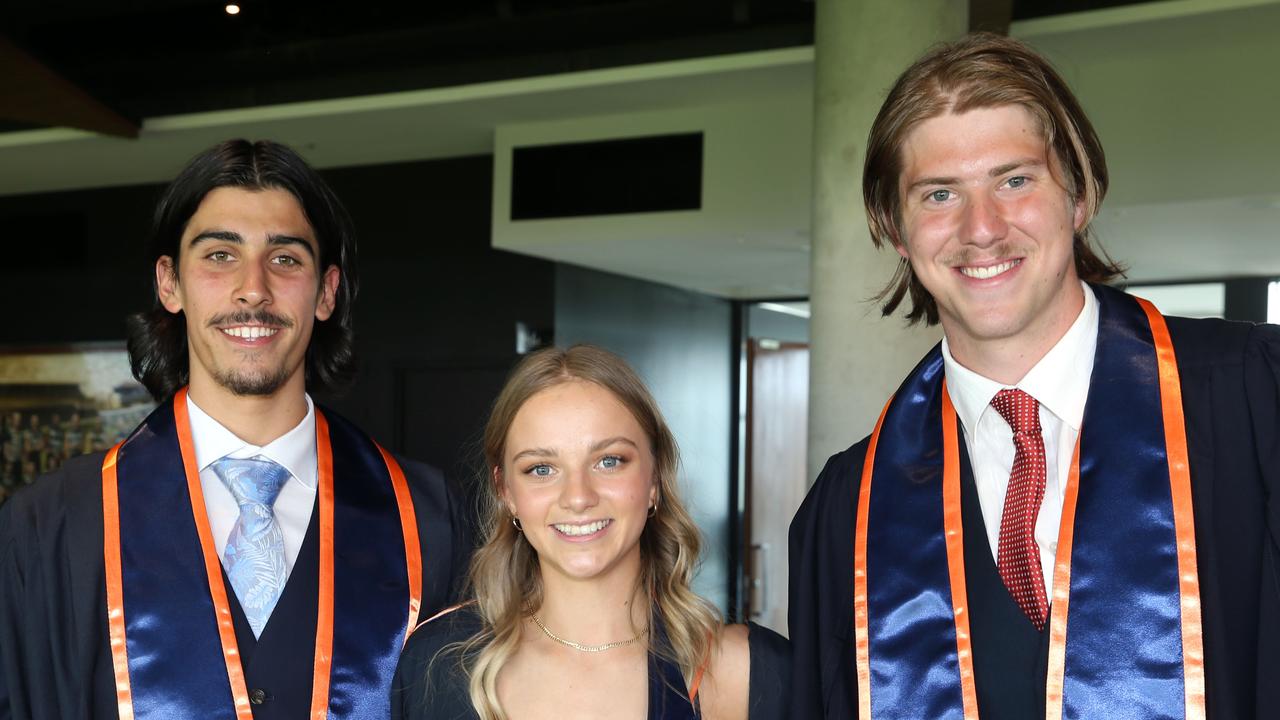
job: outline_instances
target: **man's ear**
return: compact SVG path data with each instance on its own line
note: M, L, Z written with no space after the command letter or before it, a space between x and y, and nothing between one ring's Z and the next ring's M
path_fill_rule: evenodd
M168 311L175 314L184 310L178 280L176 267L173 258L169 256L162 256L156 260L155 271L155 284L157 296L162 306Z
M317 303L315 318L320 321L326 321L331 317L336 307L336 295L340 281L340 271L336 265L330 265L325 271L321 283L321 291Z

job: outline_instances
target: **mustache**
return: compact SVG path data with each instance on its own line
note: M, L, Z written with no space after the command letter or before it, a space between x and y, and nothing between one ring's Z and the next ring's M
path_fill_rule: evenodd
M216 315L210 318L207 323L207 327L216 327L222 325L234 325L255 324L285 329L292 328L294 323L288 319L270 312L264 309L260 309L253 311L238 311Z
M965 266L981 262L986 263L997 262L1020 257L1025 257L1027 254L1010 242L1001 242L988 249L980 250L966 247L955 253L944 258L943 263L950 267Z

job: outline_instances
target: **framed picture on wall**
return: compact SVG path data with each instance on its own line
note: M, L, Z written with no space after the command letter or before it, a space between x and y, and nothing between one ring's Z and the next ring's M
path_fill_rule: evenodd
M0 504L21 486L35 482L39 476L53 470L70 457L107 449L134 429L156 405L143 386L133 378L123 341L35 347L0 347Z

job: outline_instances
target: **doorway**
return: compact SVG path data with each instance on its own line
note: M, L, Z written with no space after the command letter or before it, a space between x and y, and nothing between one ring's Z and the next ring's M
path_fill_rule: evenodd
M743 617L787 635L788 554L788 528L809 486L806 474L809 358L807 303L761 303L750 308L744 361L743 486Z

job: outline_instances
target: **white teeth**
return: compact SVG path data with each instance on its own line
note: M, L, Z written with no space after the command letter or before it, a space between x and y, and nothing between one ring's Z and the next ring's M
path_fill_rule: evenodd
M961 273L968 277L979 279L989 279L1005 272L1019 264L1020 260L1013 260L995 265L983 267L979 267L965 266L960 268Z
M247 339L253 339L272 336L278 332L278 328L272 328L260 326L235 326L237 327L223 328L222 332L230 336Z
M583 525L561 524L553 524L553 527L560 533L571 536L583 536L592 534L601 530L611 522L610 520L601 520Z

